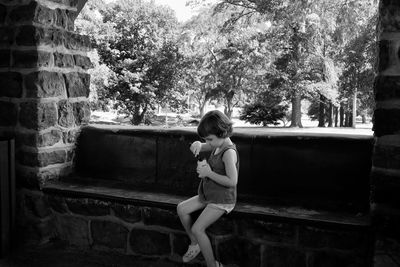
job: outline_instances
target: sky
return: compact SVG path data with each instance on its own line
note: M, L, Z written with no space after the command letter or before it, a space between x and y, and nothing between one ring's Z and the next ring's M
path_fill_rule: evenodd
M196 13L193 12L190 7L186 6L186 0L154 0L156 4L162 5L166 5L172 8L175 12L178 19L178 21L183 22L187 20Z

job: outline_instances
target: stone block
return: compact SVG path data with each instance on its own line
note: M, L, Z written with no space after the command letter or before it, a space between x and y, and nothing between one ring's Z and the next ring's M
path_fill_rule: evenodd
M82 68L86 70L93 67L93 63L92 65L90 58L86 56L78 55L74 55L75 63L75 65Z
M235 224L234 220L232 219L228 216L223 216L223 217L213 224L208 228L207 227L207 232L211 234L211 235L218 236L232 235L236 233Z
M373 124L374 124L373 128L375 136L379 137L383 135L393 134L400 133L400 109L375 109L373 119Z
M388 76L378 75L375 80L374 86L375 94L375 100L377 101L381 101L391 99L400 99L400 76Z
M17 116L18 112L17 109L17 105L14 103L2 101L0 101L0 126L15 126L17 123Z
M379 8L380 22L378 26L379 31L382 32L396 32L400 31L400 6L397 1L393 0L391 1L383 1L384 3Z
M41 72L36 72L28 74L25 79L25 86L27 91L26 92L27 97L36 98L57 97L62 96L66 96L66 90L63 75L59 73L53 72L43 71L39 71Z
M68 97L87 97L89 96L90 88L90 75L85 73L70 72L72 73L68 73L64 74L67 88Z
M143 208L143 220L145 224L150 225L157 225L167 227L172 229L181 230L183 231L184 229L178 216L175 209L174 211L169 210L152 207L145 207L147 208Z
M8 46L13 44L14 40L14 30L10 27L0 27L0 46Z
M282 247L266 246L263 250L262 254L262 258L263 266L288 266L303 267L307 267L306 254L302 251L297 250L295 247ZM325 265L320 265L323 266Z
M235 264L239 266L253 267L257 267L261 266L261 250L260 245L251 242L244 239L235 238L231 238L225 240L218 243L216 251L216 258L220 260L224 265L231 264Z
M76 18L78 14L75 11L63 9L56 9L55 12L56 19L55 20L55 25L64 29L66 29L70 31L73 31L74 29L74 21Z
M76 34L78 33L69 32L66 36L65 45L67 49L83 51L89 51L91 48L91 44L90 37L88 36L82 35Z
M171 252L169 234L163 233L157 231L141 229L132 229L130 234L129 241L131 248L134 253L145 255L169 255Z
M66 162L73 162L73 160L75 156L75 149L69 149L65 152L67 152L67 155Z
M22 76L20 73L14 72L0 72L0 85L1 83L0 92L0 97L2 97L21 98L22 94Z
M24 203L27 210L29 212L35 216L40 218L44 218L52 214L49 204L46 197L44 196L40 196L30 195L26 194L24 198Z
M141 208L139 207L129 205L125 205L114 203L111 207L112 211L114 212L115 216L127 222L133 223L140 222L142 219L142 215Z
M52 0L52 2L53 2L64 5L70 7L76 8L78 6L78 2L80 1L76 0Z
M20 114L19 119L22 126L31 129L38 130L42 130L56 125L57 119L57 111L54 103L44 103L26 102L20 104Z
M0 49L0 67L10 67L10 55L11 55L9 50L7 49Z
M328 267L359 267L372 266L370 262L368 262L369 258L363 258L359 255L353 254L337 253L330 251L329 252L325 251L318 252L313 252L309 259L309 266L314 267L321 267L319 266Z
M279 243L282 244L293 244L296 242L297 226L292 224L276 222L265 221L257 220L240 220L237 222L239 235L251 240L259 240Z
M371 184L373 189L371 193L371 198L372 202L377 203L383 203L388 205L394 208L400 209L400 196L398 193L400 189L400 175L396 175L395 173L388 171L378 171L377 169L373 169L371 175Z
M389 40L380 40L381 41L378 41L379 53L378 62L377 67L378 65L378 71L381 72L387 69L390 65L392 53L391 48L393 48L393 42Z
M52 43L52 37L53 33L51 29L46 29L41 27L37 27L32 25L28 25L24 26L21 26L18 31L17 33L16 40L16 44L20 46L26 46L47 45L51 45Z
M28 5L24 5L18 6L11 11L9 17L11 23L24 23L29 24L35 22L45 25L52 25L55 19L55 12L47 7L41 6L37 1L31 1Z
M368 235L366 232L356 231L348 231L337 229L329 229L310 227L300 227L299 232L299 245L303 247L317 249L334 249L352 251L363 251L365 252L369 245L372 245L371 241L368 237Z
M65 202L64 198L56 196L50 195L47 198L50 205L51 209L59 213L64 214L68 212L68 208Z
M72 213L83 215L92 216L102 216L109 215L110 213L110 203L98 200L88 199L74 199L67 198L65 201L69 209Z
M0 5L0 24L4 24L6 18L7 12L7 7L1 4Z
M37 51L31 50L33 51L13 51L13 67L29 68L42 67L46 67L50 66L51 60L51 53L46 52L42 51Z
M82 247L89 247L89 225L87 220L82 218L71 216L59 215L61 216L57 216L57 228L59 235L61 239L69 242L70 244Z
M35 147L42 147L51 146L57 143L61 140L61 131L55 129L48 132L42 133L19 133L17 137L18 142L25 145Z
M79 134L79 130L77 129L71 129L73 130L68 130L63 132L62 134L63 142L66 144L75 144Z
M114 222L106 221L93 220L91 223L91 229L92 237L94 245L98 245L103 246L110 248L122 249L126 250L128 233L128 229L122 225Z
M71 105L73 105L73 112L76 125L78 126L89 123L90 117L90 106L89 102L85 101L80 101L82 102L75 102Z
M74 56L70 54L64 54L56 52L54 54L54 64L56 67L65 68L71 68L75 66ZM67 77L70 74L66 74Z
M63 127L67 127L66 128L74 126L74 121L75 123L74 116L73 105L67 100L62 100L58 102L58 124Z
M58 150L49 152L32 152L24 151L20 153L17 154L18 159L21 164L33 167L43 167L54 164L65 163L66 161L66 152L63 148L62 150Z
M376 168L377 167L389 169L395 169L400 170L400 146L381 145L377 144L376 144L374 149L373 160L373 164Z

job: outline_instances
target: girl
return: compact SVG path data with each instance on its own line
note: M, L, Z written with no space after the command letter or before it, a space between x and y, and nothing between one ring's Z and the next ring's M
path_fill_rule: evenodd
M213 110L204 115L199 124L197 130L199 136L205 140L205 144L198 141L193 142L190 147L191 152L196 156L201 152L206 151L211 151L208 162L198 163L197 172L201 178L197 195L178 204L177 211L184 228L189 236L191 243L187 251L182 258L183 262L188 262L196 257L201 250L208 267L219 267L223 265L215 260L211 244L206 232L207 228L224 214L232 211L236 202L236 188L238 180L239 158L236 147L232 142L230 138L232 134L232 123L221 111ZM204 207L204 209L196 221L192 225L191 213Z

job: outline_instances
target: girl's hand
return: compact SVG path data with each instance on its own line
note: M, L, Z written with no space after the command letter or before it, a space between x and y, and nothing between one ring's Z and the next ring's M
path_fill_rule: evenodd
M196 156L200 153L202 145L200 141L196 141L192 143L190 147L191 152Z
M201 178L205 177L209 177L212 171L210 165L206 162L205 162L201 164L199 163L197 167L197 172L199 177Z

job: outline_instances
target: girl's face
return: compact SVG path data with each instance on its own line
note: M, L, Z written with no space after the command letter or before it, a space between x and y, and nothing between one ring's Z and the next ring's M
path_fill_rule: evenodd
M204 139L208 145L209 143L209 145L214 148L221 147L223 144L225 139L223 138L218 138L216 135L212 134L204 138Z

